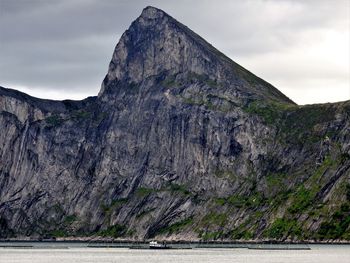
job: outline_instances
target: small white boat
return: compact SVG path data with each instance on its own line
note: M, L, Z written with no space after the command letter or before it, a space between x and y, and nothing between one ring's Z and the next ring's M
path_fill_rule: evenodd
M170 247L164 242L151 241L150 243L149 241L149 248L152 249L169 249Z

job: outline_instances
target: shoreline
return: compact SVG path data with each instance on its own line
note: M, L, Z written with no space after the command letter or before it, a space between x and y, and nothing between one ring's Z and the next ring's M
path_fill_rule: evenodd
M203 245L207 244L210 245L257 245L262 244L267 245L271 244L272 245L350 245L350 240L324 240L320 241L310 240L298 241L286 240L282 241L276 240L217 240L206 241L200 240L181 240L159 239L135 240L122 239L104 238L73 237L66 237L64 238L54 238L50 239L32 238L0 238L0 243L22 243L27 242L40 243L38 242L47 243L81 243L90 244L99 243L108 244L133 245L148 244L151 240L164 241L169 244L198 245L196 244Z

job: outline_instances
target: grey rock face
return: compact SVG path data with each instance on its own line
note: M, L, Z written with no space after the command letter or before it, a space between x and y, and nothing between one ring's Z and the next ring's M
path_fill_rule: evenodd
M50 101L37 99L16 91L0 88L0 236L104 236L140 239L153 237L179 239L251 239L255 238L296 239L346 239L349 227L343 225L341 233L331 236L325 229L326 224L338 223L332 216L337 212L345 211L350 199L349 158L349 130L350 102L320 105L298 106L269 84L230 60L189 29L159 9L148 6L123 35L116 47L99 95L82 101Z

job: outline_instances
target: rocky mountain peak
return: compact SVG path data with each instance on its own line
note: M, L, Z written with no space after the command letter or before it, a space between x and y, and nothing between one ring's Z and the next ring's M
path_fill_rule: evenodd
M198 43L191 37L194 33L161 10L153 7L146 7L138 18L134 21L126 32L122 36L115 49L103 87L113 81L118 80L126 81L130 83L139 83L146 78L166 72L173 75L186 72L194 72L198 74L208 74L214 72L207 72L210 68L210 58L205 53L206 49L198 46Z
M108 72L103 82L99 96L103 94L107 86L112 86L114 90L116 82L120 82L132 84L138 84L150 77L155 76L163 75L176 77L190 75L194 74L218 83L225 83L225 86L235 92L236 96L247 97L251 96L260 99L291 103L289 99L271 85L256 76L237 64L220 52L198 35L163 11L159 9L149 6L144 9L141 14L131 25L128 30L124 32L114 51Z
M152 6L148 6L144 8L139 18L148 19L157 19L162 18L166 16L168 16L165 12L159 9Z

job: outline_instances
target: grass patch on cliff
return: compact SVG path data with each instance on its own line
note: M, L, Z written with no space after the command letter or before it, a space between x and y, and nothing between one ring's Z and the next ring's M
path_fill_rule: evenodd
M101 206L100 206L103 212L107 215L108 215L114 210L121 207L124 204L129 200L125 198L122 199L112 200L113 201L109 204L101 204Z
M298 187L297 191L292 195L292 202L288 208L288 212L295 214L301 213L313 204L318 192L321 190L321 184L320 180L325 171L337 163L329 157L326 157L321 166L317 169L311 177L307 179L305 183Z
M260 101L253 101L243 108L244 111L250 114L254 114L259 116L264 120L266 124L276 124L276 121L280 120L282 117L285 110L296 107L292 104L285 104L281 103L273 102L267 104Z
M62 222L66 225L70 225L79 219L77 217L76 215L69 215L64 218L64 222Z
M298 221L294 219L278 218L272 223L272 224L269 228L264 231L264 236L268 238L278 239L282 239L283 237L290 236L294 236L299 238L299 240L303 232L301 228L298 223Z
M171 75L167 77L162 81L161 80L161 85L165 87L169 88L173 87L177 85L176 79L174 75Z
M143 187L141 187L137 189L136 192L135 192L138 197L142 198L147 196L156 191L157 190L149 188Z
M91 117L91 113L87 111L81 110L76 111L72 112L72 118L79 119L87 119Z
M192 216L188 218L184 219L178 222L174 223L170 225L160 229L158 232L160 234L167 234L169 235L178 233L186 227L192 225L194 221Z
M116 238L124 236L126 234L126 230L127 230L125 226L117 224L110 226L106 229L105 230L101 230L97 233L100 235L104 237L111 237Z
M216 81L212 79L207 75L202 74L198 74L194 72L189 72L187 76L188 80L190 80L192 82L198 82L204 84L205 84L210 87L217 87L218 85Z
M276 173L272 174L268 174L266 177L266 181L269 191L279 192L281 191L285 191L286 186L283 182L287 175L282 173Z
M172 183L167 187L167 191L168 190L175 193L179 193L186 196L190 196L191 194L190 190L188 189L186 185L177 184L173 183Z
M58 126L64 122L64 119L60 117L62 116L56 115L52 115L48 117L45 120L46 123L50 126Z
M206 241L213 240L217 240L223 237L224 235L223 231L215 231L211 232L207 231L209 232L200 232L198 236L198 237L202 239L200 240Z
M228 217L229 216L225 213L221 213L211 212L203 217L200 223L201 226L223 226L227 223Z
M331 220L321 223L320 229L319 230L317 234L317 237L322 240L325 239L337 239L341 238L345 239L350 240L350 228L349 230L350 222L350 202L348 202L344 204L332 215Z
M258 193L255 192L250 195L233 195L226 198L218 198L214 199L215 203L221 206L226 205L232 206L238 208L253 208L258 207L264 204L265 204L266 201L262 194Z
M49 232L49 236L56 237L65 237L69 236L69 234L66 230L60 229L55 229L57 230L53 230Z
M298 106L288 111L288 114L285 114L283 120L280 124L279 128L280 132L279 136L281 140L285 141L290 144L299 145L305 147L305 146L320 142L326 135L332 138L336 131L328 131L327 134L320 133L323 130L316 127L328 122L334 120L335 116L335 108L330 105L325 104L323 105L315 105Z

